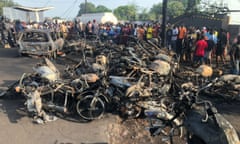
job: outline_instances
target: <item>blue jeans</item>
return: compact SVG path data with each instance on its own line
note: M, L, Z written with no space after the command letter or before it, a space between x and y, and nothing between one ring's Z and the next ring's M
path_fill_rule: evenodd
M204 57L200 56L194 56L194 63L199 64L203 64L204 62Z

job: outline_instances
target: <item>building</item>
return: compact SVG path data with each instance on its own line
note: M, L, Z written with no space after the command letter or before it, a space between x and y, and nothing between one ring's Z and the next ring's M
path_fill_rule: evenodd
M110 23L117 24L118 22L117 18L115 17L113 13L109 12L104 12L106 13L89 13L83 14L79 17L76 18L78 19L83 23L88 23L86 22L96 20L97 23L102 23L102 24L106 23Z
M36 8L20 6L16 6L14 7L3 7L3 16L11 20L12 21L16 20L20 20L26 22L37 22L44 21L44 11L54 8L52 7L42 7Z

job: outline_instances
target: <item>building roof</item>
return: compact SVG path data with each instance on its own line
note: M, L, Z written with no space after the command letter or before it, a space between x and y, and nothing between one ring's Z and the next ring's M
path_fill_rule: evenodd
M12 8L24 11L32 12L36 12L49 10L55 8L53 7L31 7L19 6L15 6Z

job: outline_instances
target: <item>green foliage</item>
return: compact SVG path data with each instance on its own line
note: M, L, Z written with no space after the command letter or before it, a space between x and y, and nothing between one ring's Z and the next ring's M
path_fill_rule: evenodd
M162 1L158 3L153 5L151 9L148 12L147 9L143 9L140 13L137 14L138 10L139 12L139 7L135 4L134 3L129 5L121 6L120 6L113 10L115 15L119 20L130 20L128 21L135 20L159 20L162 16ZM186 13L193 12L197 10L197 5L203 0L168 0L168 3L167 14L169 18L173 18L183 14ZM111 12L112 10L108 9L108 8L102 5L97 6L97 7L92 3L87 2L86 7L86 11L87 13L106 12ZM78 16L85 13L85 3L81 3L79 7L80 9L78 13Z
M95 5L93 3L87 2L86 5L86 11L85 8L85 3L81 3L79 7L80 9L78 13L78 17L79 16L85 13L94 13L107 12L111 12L111 9L108 8L102 5L98 5L96 8Z
M184 14L185 8L182 2L176 1L172 1L168 3L167 15L171 18L174 18L183 14Z
M97 6L95 11L98 12L111 12L112 10L102 5L98 5L100 6Z
M152 14L153 15L155 20L159 19L160 17L161 14L162 16L162 3L157 3L159 4L154 4L150 10L150 14Z
M189 12L196 11L197 5L202 1L200 0L168 0L168 3L167 14L169 18L173 18L181 15L185 13L185 12ZM150 14L153 14L155 19L156 20L160 19L160 18L162 14L162 4L160 1L160 3L153 5L151 9L150 10Z
M85 7L85 3L81 3L79 7L80 7L80 9L78 13L78 17L79 16L85 13L95 13L96 11L95 5L93 3L87 2Z
M3 7L7 7L16 6L17 4L12 1L14 0L1 0L0 3L0 15L3 15Z
M57 16L56 16L51 19L57 19L55 20L60 19L62 18L58 16Z
M183 5L186 7L186 13L189 13L198 11L197 6L198 5L200 4L201 0L186 0L190 2L187 3L187 5Z
M138 20L144 21L149 20L150 16L150 13L147 12L147 9L143 9L141 13L138 14Z
M132 20L136 20L137 9L136 5L127 5L123 6L120 6L114 10L114 13L116 17L120 20L130 20L130 21Z

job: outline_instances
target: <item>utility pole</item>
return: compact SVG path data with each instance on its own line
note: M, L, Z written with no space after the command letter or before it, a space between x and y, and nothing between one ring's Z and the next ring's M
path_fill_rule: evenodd
M85 0L85 15L87 12L87 0Z
M164 47L166 46L166 24L167 10L167 4L168 0L163 0L163 4L162 13L163 14L162 21L162 45L161 43L162 47Z

